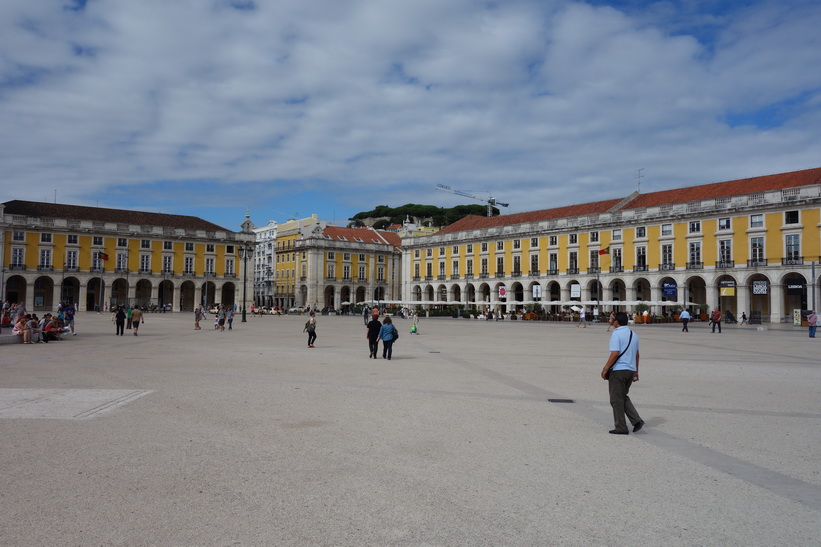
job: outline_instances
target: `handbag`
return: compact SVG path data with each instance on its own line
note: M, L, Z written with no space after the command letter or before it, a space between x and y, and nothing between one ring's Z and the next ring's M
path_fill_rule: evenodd
M399 332L394 325L393 329L394 333L394 341L398 340L399 338Z
M625 348L618 356L610 366L605 374L605 380L609 380L611 373L613 367L624 354L627 350L632 342L633 332L631 331L627 346Z

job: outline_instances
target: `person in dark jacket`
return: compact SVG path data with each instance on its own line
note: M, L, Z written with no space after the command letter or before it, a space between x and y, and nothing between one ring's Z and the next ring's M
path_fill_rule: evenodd
M369 343L369 358L377 358L378 347L379 345L378 341L382 324L377 317L372 317L371 321L367 323L366 337Z

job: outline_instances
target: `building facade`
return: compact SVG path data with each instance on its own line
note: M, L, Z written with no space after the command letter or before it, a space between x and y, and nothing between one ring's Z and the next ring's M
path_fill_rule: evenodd
M363 302L401 301L401 265L400 237L393 232L375 230L371 228L347 228L317 225L315 229L296 242L294 249L298 274L298 281L296 299L297 305L321 308L344 309Z
M602 306L602 310L633 310L639 302L648 303L654 313L665 313L675 306L728 310L772 322L793 321L794 311L814 307L818 274L814 267L821 254L821 168L644 194L634 193L627 197L553 209L494 217L467 217L430 236L403 238L402 276L404 300L428 305L447 304L473 308L518 309L535 302L555 311L574 302Z
M327 223L319 220L318 216L315 214L310 217L299 219L291 219L278 226L275 248L274 287L274 305L285 310L298 305L305 305L304 302L297 303L297 281L298 259L296 251L296 243L310 236L314 231L323 229Z
M233 232L196 217L14 200L0 205L0 234L2 279L0 285L4 299L24 303L29 310L55 310L60 302L77 304L79 310L88 311L120 305L137 305L176 311L191 310L198 304L222 303L232 305L239 302L241 284L238 248L252 235Z
M267 225L253 229L255 236L254 273L254 296L253 300L256 306L274 307L274 276L275 270L277 225L276 221L269 221Z

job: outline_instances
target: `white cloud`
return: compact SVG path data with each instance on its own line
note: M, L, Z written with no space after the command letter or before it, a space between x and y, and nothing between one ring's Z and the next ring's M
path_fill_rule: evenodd
M1 185L0 200L23 198L18 184L64 188L60 199L82 201L112 186L198 180L226 182L326 181L328 193L362 210L379 201L454 203L448 196L430 191L440 182L467 189L492 191L519 211L621 195L633 189L635 168L646 167L645 190L818 166L821 45L818 33L821 11L812 2L760 3L725 14L702 13L667 2L629 11L562 0L501 2L495 5L477 1L256 1L256 10L236 10L227 2L176 1L89 2L84 11L64 10L59 2L6 1L0 4L0 153L6 180L18 183ZM786 101L789 109L782 124L728 126L728 115L745 115ZM358 190L379 187L380 198Z

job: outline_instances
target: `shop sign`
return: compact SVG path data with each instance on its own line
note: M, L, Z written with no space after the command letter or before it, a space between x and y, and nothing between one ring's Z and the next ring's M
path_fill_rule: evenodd
M666 298L677 298L677 285L675 281L664 281L662 287L662 296Z
M768 281L764 280L754 280L751 285L753 295L769 295L769 285Z

